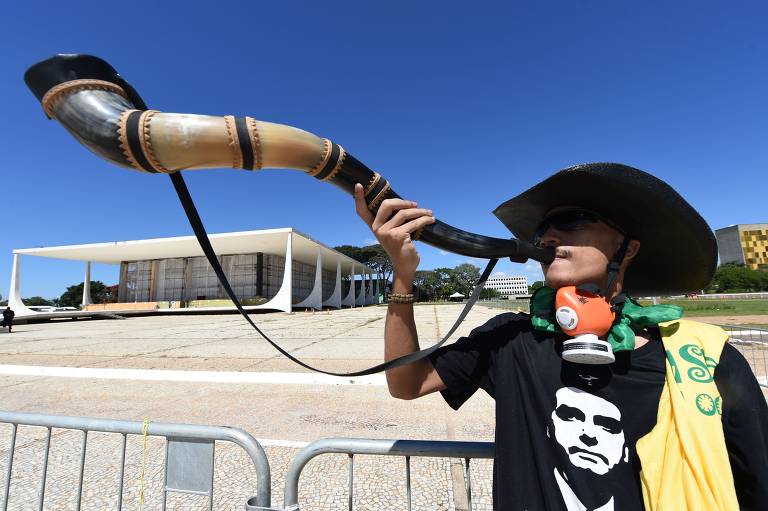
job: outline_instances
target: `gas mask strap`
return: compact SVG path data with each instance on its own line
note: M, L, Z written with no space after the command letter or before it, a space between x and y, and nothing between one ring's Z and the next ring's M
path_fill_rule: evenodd
M627 251L630 240L629 236L625 236L623 241L620 247L614 255L607 267L608 273L608 282L604 292L606 297L610 296L610 294L614 285Z

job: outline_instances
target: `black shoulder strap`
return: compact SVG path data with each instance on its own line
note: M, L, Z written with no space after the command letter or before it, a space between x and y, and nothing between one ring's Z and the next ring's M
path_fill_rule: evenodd
M492 258L488 263L476 285L470 298L454 324L441 341L429 348L400 357L364 370L346 373L338 373L315 368L296 358L273 341L258 328L246 312L232 289L219 263L193 201L180 172L170 173L171 180L181 202L191 226L209 263L218 277L219 281L239 312L254 329L280 353L306 369L329 375L346 377L361 376L375 373L394 368L420 360L428 356L442 346L455 331L467 315L479 296L486 281L498 260Z

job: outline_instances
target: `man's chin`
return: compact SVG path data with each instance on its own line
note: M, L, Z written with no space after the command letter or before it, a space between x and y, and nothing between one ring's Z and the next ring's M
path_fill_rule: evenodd
M556 272L545 272L545 279L544 281L547 287L554 289L558 289L565 286L576 285L576 283L572 279L565 276L558 275Z

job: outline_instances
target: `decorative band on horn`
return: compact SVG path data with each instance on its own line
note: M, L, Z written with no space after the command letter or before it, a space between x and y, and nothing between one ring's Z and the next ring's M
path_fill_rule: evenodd
M254 163L254 170L258 170L262 168L261 144L257 127L256 120L250 117L245 117L245 123L252 150Z
M341 169L343 165L346 154L343 148L339 145L329 140L330 145L330 149L328 157L324 159L324 165L316 171L312 171L311 175L317 179L323 181L329 180L336 176Z
M377 173L375 173L373 178L366 189L365 194L366 201L368 201L368 207L372 211L379 206L382 201L386 198L386 194L390 191L390 185L386 179L382 177Z
M374 172L373 176L370 181L367 185L364 190L364 196L367 198L370 194L370 193L376 185L377 185L381 178L381 177L380 173Z
M380 192L376 194L374 198L368 205L369 210L373 211L378 208L381 203L386 197L391 190L390 184L384 179L380 180L384 183L384 185Z
M146 159L155 171L163 173L169 173L168 169L162 166L156 158L155 158L151 141L150 128L150 124L153 117L159 111L153 110L148 110L143 112L139 120L139 134L143 153Z
M318 164L314 166L311 170L306 173L310 176L313 177L319 173L323 169L327 163L331 155L332 142L329 140L324 138L323 141L324 147L322 156Z
M44 111L49 118L54 118L54 109L56 102L66 94L84 90L104 90L116 93L128 99L127 93L119 86L113 83L102 80L94 79L79 79L61 83L53 87L45 93L41 101Z
M243 154L237 128L236 122L234 116L229 115L223 117L225 121L226 126L229 139L229 145L232 151L232 167L237 168L243 168Z
M150 162L145 155L144 147L150 147L144 140L144 135L142 123L142 118L146 112L139 110L127 110L121 114L119 121L118 133L120 146L127 159L134 168L152 173L157 173L158 171Z

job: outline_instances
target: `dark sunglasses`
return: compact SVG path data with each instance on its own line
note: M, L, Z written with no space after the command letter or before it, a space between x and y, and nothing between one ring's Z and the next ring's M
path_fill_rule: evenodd
M545 233L550 227L554 228L559 231L569 232L578 230L585 225L601 221L624 234L623 230L590 211L582 209L570 209L557 212L545 218L535 231L532 242L537 245Z

